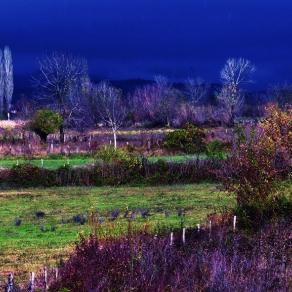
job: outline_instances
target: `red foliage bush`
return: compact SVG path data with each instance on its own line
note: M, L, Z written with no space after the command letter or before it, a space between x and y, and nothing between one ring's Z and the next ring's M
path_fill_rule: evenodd
M291 158L292 132L292 118L291 111L283 112L273 105L267 109L267 117L257 125L240 129L234 142L234 146L230 158L224 163L219 176L227 190L236 194L239 206L247 205L251 204L264 205L269 201L274 200L278 195L276 189L278 180L292 171L289 162Z

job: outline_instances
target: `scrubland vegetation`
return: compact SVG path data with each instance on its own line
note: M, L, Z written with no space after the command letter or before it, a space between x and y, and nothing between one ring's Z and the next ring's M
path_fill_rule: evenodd
M255 67L246 59L229 59L221 71L222 86L213 87L192 78L183 84L171 84L165 77L157 76L154 81L125 94L107 81L96 83L90 80L85 60L68 55L55 53L40 61L40 70L33 80L37 96L33 99L23 99L12 105L10 95L5 95L0 109L2 116L11 115L22 121L0 123L0 155L0 257L1 286L7 289L66 291L288 291L291 287L291 252L292 176L292 117L290 87L281 87L265 93L270 97L255 106L243 101L249 96L244 90L244 85L251 80Z

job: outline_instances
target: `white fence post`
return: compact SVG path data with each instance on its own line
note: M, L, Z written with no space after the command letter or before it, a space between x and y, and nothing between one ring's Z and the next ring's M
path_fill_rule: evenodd
M235 215L233 219L233 230L235 231L236 230L237 216Z
M171 232L170 237L170 245L173 245L173 232Z
M47 283L48 285L48 283L47 279L48 281L47 276L48 276L47 273L47 267L45 267L44 270L44 287L45 291L46 291L48 287Z
M183 228L182 233L182 238L183 244L185 244L186 238L185 239L186 228Z
M52 141L50 145L50 151L49 149L50 153L52 153L54 152L54 145Z
M30 277L29 290L28 288L29 292L33 292L34 290L34 285L35 277L35 273L33 272L31 272Z

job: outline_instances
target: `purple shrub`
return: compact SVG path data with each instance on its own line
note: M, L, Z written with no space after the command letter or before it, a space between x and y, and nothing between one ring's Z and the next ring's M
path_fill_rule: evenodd
M87 216L83 214L77 214L78 215L74 215L72 218L73 222L76 223L81 224L79 225L84 225L87 221Z
M120 210L119 209L115 209L111 211L110 211L109 215L109 219L110 221L114 221L118 218L120 214Z
M43 219L45 217L45 213L42 211L39 211L35 212L35 215L37 219Z
M83 238L70 258L60 269L60 278L49 286L51 291L59 291L66 288L70 291L288 291L289 281L292 275L291 258L289 259L289 250L291 250L291 222L281 222L268 226L254 234L246 234L232 231L225 227L214 227L210 235L208 230L202 229L199 233L195 230L188 230L186 234L186 243L182 245L180 232L174 234L174 244L170 245L169 235L160 237L154 239L152 235L142 233L134 235L130 235L115 239L108 239L102 242L93 236L87 239Z
M141 209L140 212L141 216L143 219L147 219L150 215L150 210L148 209Z

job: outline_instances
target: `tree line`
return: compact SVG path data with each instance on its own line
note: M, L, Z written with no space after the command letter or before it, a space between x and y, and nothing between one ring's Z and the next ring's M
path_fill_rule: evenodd
M115 87L108 81L101 81L96 83L90 79L87 62L85 59L68 54L55 52L39 60L38 73L33 77L34 97L29 100L21 99L15 106L19 115L30 117L36 109L49 108L60 115L63 122L60 128L61 141L64 140L64 128L82 129L100 124L112 128L115 142L117 130L122 126L138 125L145 126L180 126L187 123L202 124L223 124L232 126L235 120L242 112L247 94L246 85L253 81L253 74L256 68L249 60L242 58L235 59L231 58L227 60L220 73L221 85L215 89L199 78L188 78L179 89L164 76L155 76L154 81L140 87L125 95L120 89ZM13 89L13 70L11 52L6 46L3 57L0 50L0 94L1 100L0 105L2 114L10 112ZM279 101L291 101L291 86L285 85L271 90L268 94ZM210 95L214 96L215 103L206 105L206 100Z

